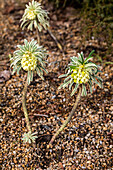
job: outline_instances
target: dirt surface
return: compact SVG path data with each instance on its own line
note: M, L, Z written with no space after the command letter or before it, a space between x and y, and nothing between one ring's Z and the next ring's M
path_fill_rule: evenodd
M27 30L22 31L20 27L20 20L24 11L26 1L20 0L22 1L7 1L7 4L1 4L0 17L0 88L0 111L1 119L0 117L1 125L1 169L5 170L9 169L16 170L30 169L37 170L45 169L50 170L72 170L91 169L99 170L103 169L108 170L112 170L113 148L112 150L113 128L112 116L113 114L113 86L112 82L113 70L113 66L105 64L108 61L113 61L113 54L106 53L107 47L106 42L98 42L98 39L83 40L84 35L81 32L81 19L79 11L69 7L64 10L60 10L54 11L54 7L46 1L44 3L44 7L49 11L51 30L63 47L63 52L59 50L55 43L45 29L40 35L41 39L41 44L48 50L47 66L48 74L44 75L45 79L43 82L35 73L34 77L34 81L29 85L27 95L27 107L33 132L38 132L38 137L34 145L27 144L23 144L22 139L23 134L27 131L24 115L22 109L21 99L24 82L26 78L25 72L21 71L19 76L17 75L11 75L10 64L8 55L13 53L17 48L17 44L23 44L23 39L31 40L32 38L37 39L36 31L31 32ZM64 81L57 77L65 72L66 65L70 62L70 58L79 52L83 51L86 57L94 48L95 51L94 62L99 65L102 72L101 76L103 79L103 84L104 88L102 89L96 86L93 87L93 93L81 98L81 99L72 120L58 137L53 144L53 147L47 149L47 145L53 135L68 116L75 100L76 96L70 98L70 91L67 89L58 90L58 86ZM103 59L100 62L98 55Z

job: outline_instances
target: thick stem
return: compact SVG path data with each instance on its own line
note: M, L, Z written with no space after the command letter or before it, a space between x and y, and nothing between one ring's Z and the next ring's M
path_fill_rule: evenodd
M40 37L39 33L38 28L36 28L37 35L37 39L39 46L40 44Z
M26 96L28 83L27 82L27 78L26 80L23 91L22 101L22 105L23 109L26 122L26 124L29 132L30 131L31 133L31 129L28 115L26 105Z
M80 87L79 91L78 95L77 95L75 103L72 109L70 114L59 130L55 133L51 140L49 144L52 144L57 136L59 135L62 130L63 132L63 130L65 127L69 122L74 114L76 109L81 96L81 89Z

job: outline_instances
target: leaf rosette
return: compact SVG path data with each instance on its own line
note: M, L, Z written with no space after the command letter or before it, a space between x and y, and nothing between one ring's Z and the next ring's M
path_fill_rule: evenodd
M16 46L20 49L14 52L13 57L10 58L11 62L11 66L13 69L12 74L14 74L17 70L17 74L19 74L19 70L20 71L22 67L23 69L24 70L28 72L27 78L28 82L29 85L30 83L33 79L33 72L36 71L39 76L44 80L43 73L44 70L47 74L47 72L45 68L46 62L45 58L47 55L46 51L43 47L38 45L37 43L38 42L33 39L33 40L29 42L25 39L24 41L24 45L20 45Z
M33 26L35 28L38 28L39 31L42 31L43 28L46 29L49 27L49 23L48 21L49 17L48 16L48 12L45 10L43 10L41 4L38 2L33 0L31 3L30 1L28 6L27 4L26 7L25 11L21 20L22 21L21 26L24 29L26 26L29 30L33 30Z
M97 65L90 61L89 60L94 57L92 57L92 53L95 51L92 51L87 58L84 58L83 52L79 53L78 52L78 57L73 56L72 58L71 56L71 61L67 69L67 74L64 74L58 77L60 78L67 77L64 79L64 83L59 86L59 89L64 88L68 86L69 86L69 90L71 89L74 84L75 84L75 86L71 94L71 96L73 96L77 90L80 85L82 86L82 96L86 96L87 94L86 85L88 84L90 88L90 92L92 93L92 84L94 83L98 85L100 87L102 87L102 78L98 76L97 75L98 72L100 72Z
M37 132L33 133L29 132L28 133L24 133L24 134L22 139L24 143L29 142L27 143L32 143L33 142L34 143L37 137Z

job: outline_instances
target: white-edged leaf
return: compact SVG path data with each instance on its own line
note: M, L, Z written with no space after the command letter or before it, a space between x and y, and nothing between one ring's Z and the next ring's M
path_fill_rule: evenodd
M76 83L75 87L72 92L71 95L72 96L73 96L75 92L76 92L79 85L80 84Z
M28 69L27 81L29 86L30 82L31 78L30 79L31 73L30 69L29 71Z
M71 59L74 63L75 65L75 63L79 65L79 64L83 63L79 60L78 59L78 58L73 56L72 58L71 56Z
M102 88L102 82L98 82L94 77L92 77L94 82L101 88Z
M65 78L64 82L65 82L72 77L70 76L72 75L68 76L69 77Z
M86 96L87 94L86 88L85 84L82 84L82 96Z
M65 82L61 84L58 88L59 89L60 89L67 83Z
M21 64L17 69L17 75L19 75L19 72L21 68Z
M84 63L86 63L92 58L94 57L90 56L94 53L94 50L92 50L88 57L85 59Z
M74 81L72 81L69 86L69 91L74 83Z
M67 81L63 86L63 88L64 88L69 85L69 84L71 80Z
M98 80L102 82L103 80L101 77L97 76L94 77L98 79Z
M91 62L90 62L86 64L85 63L85 68L90 67L96 67L97 69L97 65Z
M44 81L43 72L39 67L36 67L37 74L38 74L40 78L41 76L42 81L43 79Z
M39 66L46 72L44 73L48 73L48 72L43 66Z
M62 78L67 76L67 74L63 74L58 77L58 78Z

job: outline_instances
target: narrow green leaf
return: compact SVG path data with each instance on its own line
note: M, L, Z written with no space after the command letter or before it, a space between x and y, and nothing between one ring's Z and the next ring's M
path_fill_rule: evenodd
M63 88L64 88L69 85L70 81L70 80L66 82L63 86Z
M60 89L67 83L65 82L59 86L58 89Z
M84 59L83 52L80 53L81 61L83 63L84 63Z
M103 80L101 77L97 76L94 77L98 79L98 80L102 82Z
M14 65L13 68L12 75L16 72L17 68L17 65Z
M31 71L30 80L31 81L33 81L33 71Z
M77 57L71 57L71 59L74 63L75 65L75 63L79 65L80 63L81 65L81 63L80 59L79 61Z
M79 67L71 65L69 67L72 69L77 69Z
M86 88L85 84L82 84L82 96L86 96L87 94Z
M40 65L40 67L46 72L44 73L48 73L48 72L44 67Z
M17 73L19 76L19 72L21 68L21 64L17 69Z
M19 57L15 59L14 57L14 60L11 64L11 68L13 65L17 65L17 64L21 59L21 57Z
M69 87L69 91L74 83L74 81L72 81Z
M88 56L85 60L84 63L86 63L92 58L94 58L92 56Z
M69 77L65 78L64 82L65 82L72 77L70 76L72 75L68 76Z
M67 76L67 74L62 74L64 75L61 75L57 78L62 78Z
M101 89L102 87L102 83L97 81L93 76L93 80Z
M71 95L72 96L73 96L75 92L76 92L79 85L80 84L76 83L75 87L72 92Z
M88 63L86 62L88 61L92 58L94 57L90 56L94 53L94 50L92 50L88 57L85 59L84 63Z
M30 84L30 80L31 72L29 69L27 77L28 85Z
M91 62L90 62L86 64L85 63L85 68L90 67L96 67L97 69L97 65Z
M42 80L44 80L43 73L43 72L38 66L36 69L37 73L39 76L39 78L40 76Z

